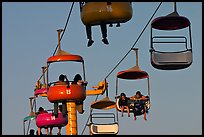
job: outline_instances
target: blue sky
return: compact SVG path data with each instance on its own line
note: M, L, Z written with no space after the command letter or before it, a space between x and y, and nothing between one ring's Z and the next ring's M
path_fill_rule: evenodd
M41 67L46 65L46 59L52 55L57 44L57 29L63 29L72 3L56 2L3 2L2 5L2 135L23 135L23 118L29 114L29 97L33 95L35 84L42 73ZM143 121L143 117L138 117L137 121L133 121L133 114L130 118L125 115L122 119L119 112L119 135L202 135L202 28L202 2L177 2L177 10L179 14L188 18L191 22L193 47L193 62L191 66L182 70L159 70L152 67L150 61L150 24L147 28L135 46L139 49L139 64L140 68L148 73L150 77L151 105L150 111L147 115L147 121ZM133 16L131 20L121 25L121 28L108 28L108 35L109 45L104 45L101 40L101 32L99 26L94 26L92 31L94 43L92 47L88 48L87 43L85 28L80 19L79 4L75 2L74 7L68 25L61 42L61 48L69 53L81 55L85 61L86 78L88 82L87 89L92 89L91 87L98 84L99 81L102 81L131 48L149 19L159 4L159 2L133 2ZM109 86L109 98L114 101L115 93L115 81L117 72L128 69L135 65L135 54L132 50L128 55L107 79ZM59 74L64 73L71 79L77 72L81 71L81 65L73 63L66 63L58 65L52 65L52 80L57 79ZM147 89L146 81L133 81L129 82L122 80L119 91L125 91L128 96L132 96L136 90L140 89L145 93ZM81 134L89 115L90 107L91 102L95 100L95 96L90 96L85 99L84 106L85 111L84 115L78 114L78 134ZM173 12L173 2L163 2L161 6L153 18L166 15ZM47 110L54 107L46 98L39 98L37 101L37 106L44 106ZM88 135L90 130L86 127L83 135ZM30 127L37 129L34 120ZM64 127L61 134L66 134ZM58 129L53 129L55 135ZM115 113L115 109L104 112L110 111ZM99 96L100 100L105 96ZM102 110L93 110L97 112Z

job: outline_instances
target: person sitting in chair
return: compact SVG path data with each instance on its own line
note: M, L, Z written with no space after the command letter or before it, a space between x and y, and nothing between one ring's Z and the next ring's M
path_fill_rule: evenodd
M135 95L134 95L129 99L137 101L134 103L133 111L134 115L134 120L136 120L136 115L138 111L141 111L142 114L143 112L144 116L144 120L148 120L146 118L146 112L145 101L147 101L149 99L148 96L146 96L142 95L140 91L137 91Z
M121 93L120 95L119 102L119 106L121 109L122 116L121 114L122 118L123 116L123 114L125 107L128 113L128 117L130 117L130 110L128 104L128 102L129 98L127 98L125 93Z

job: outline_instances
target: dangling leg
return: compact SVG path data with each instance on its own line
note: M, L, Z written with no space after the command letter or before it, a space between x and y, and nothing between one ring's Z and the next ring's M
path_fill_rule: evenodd
M127 111L128 113L128 117L130 117L130 111L128 106L126 106Z
M52 133L53 127L50 127L50 135L52 135Z
M134 116L134 120L138 119L136 117L136 109L134 105L133 110Z
M104 43L105 44L109 44L109 43L107 39L107 28L106 24L100 24L102 35L103 40L102 38L102 40Z
M46 134L47 136L49 132L47 127L46 129L45 127Z
M86 28L87 39L89 39L87 47L88 46L89 47L95 42L92 40L92 36L91 25L87 25L85 26Z
M58 115L58 102L55 102L54 105L54 115L57 119Z
M147 120L146 115L146 111L147 110L143 109L144 113L144 120Z
M41 136L41 128L38 128L37 132L39 136L40 134Z
M123 110L124 112L124 106L121 106L121 111L122 115L121 115L123 118L123 112L124 114Z
M77 103L76 101L76 105L77 111L81 114L85 113L84 112L83 107L83 101L78 101Z
M58 127L58 131L57 135L61 135L61 128L63 127Z
M67 111L66 102L62 102L62 115L65 117L67 113Z

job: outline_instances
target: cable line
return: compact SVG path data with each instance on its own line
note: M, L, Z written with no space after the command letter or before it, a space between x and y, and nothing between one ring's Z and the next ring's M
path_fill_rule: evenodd
M89 115L89 116L85 125L81 134L82 136L88 123L92 112L93 110L93 109L92 107ZM97 101L98 97L98 96L97 94L95 101Z
M161 1L160 3L156 9L151 17L142 31L135 42L134 43L133 45L125 55L118 63L110 72L104 79L106 79L110 76L108 75L112 75L111 74L119 65L125 58L130 52L134 47L138 41L139 39L142 35L145 30L154 16L158 10L162 3ZM85 129L87 125L91 115L91 113L93 110L92 108L89 115L89 116L83 130L81 134L82 136L83 134ZM98 94L95 100L96 101L98 97Z
M61 41L65 32L70 18L74 4L74 2L72 2L71 8L68 15L67 20L65 24L65 26L63 30L64 30L60 38L60 42ZM38 83L40 80L43 76L47 70L48 68L45 68L44 72L43 73L39 78L37 81ZM53 56L55 55L58 45L58 43L54 51ZM28 126L29 127L30 125L30 120ZM28 135L28 131L27 129L27 133ZM50 63L48 66L49 67ZM33 107L32 108L33 110ZM29 129L30 128L28 128L28 129Z
M125 58L130 52L134 47L141 36L147 27L154 16L158 10L162 3L161 1L160 3L153 14L144 28L140 34L137 39L134 43L133 45L125 55L118 63L110 72L104 79L106 79L119 65Z
M64 30L60 38L60 42L61 41L65 32L70 18L71 14L74 4L74 1L71 6L71 8L69 12L65 26L63 30ZM47 70L48 68L47 69L46 67L44 72L37 81L39 81ZM58 44L57 45L52 56L54 56L57 50ZM49 67L50 63L48 66Z
M62 33L60 40L60 42L64 34L67 27L68 22L70 18L71 14L74 4L74 1L71 6L71 8L66 22L65 26L63 30L64 30ZM56 53L58 45L57 45L53 54L53 57L55 53Z

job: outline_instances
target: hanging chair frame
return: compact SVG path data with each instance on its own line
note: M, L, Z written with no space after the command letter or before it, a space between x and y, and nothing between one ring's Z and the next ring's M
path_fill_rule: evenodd
M114 135L118 134L119 130L118 122L116 121L115 114L113 113L91 113L90 116L90 124L89 122L90 133L91 135L102 134L116 134ZM113 119L113 122L107 123L99 123L93 122L93 119L99 119L97 118L104 119Z
M193 59L192 52L192 43L191 28L191 24L189 20L185 17L179 15L176 9L176 2L174 2L174 12L166 16L158 17L153 20L151 24L151 30L150 35L151 39L150 50L150 56L151 64L154 68L162 70L173 70L184 69L188 67L192 64ZM159 44L159 43L164 45L171 44L181 44L181 43L185 44L186 49L185 50L172 52L155 50L154 45L155 44ZM154 30L160 30L157 32L161 31L165 33L166 32L172 31L172 33L181 29L183 30L187 29L188 30L188 34L189 36L156 36L153 34ZM158 41L162 39L170 39L173 41ZM184 39L182 42L177 40L179 39ZM189 38L189 43L187 43L187 37ZM157 39L157 41L154 40Z

